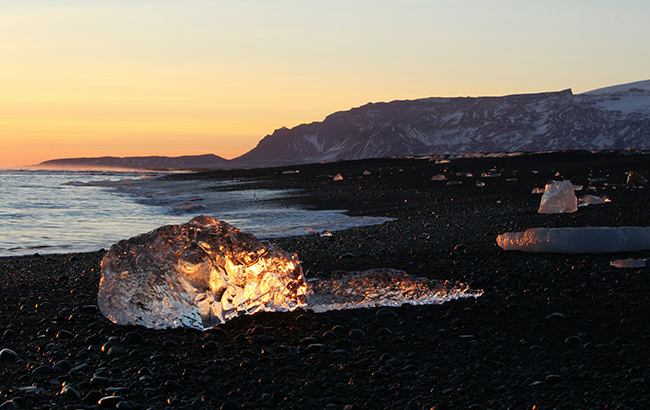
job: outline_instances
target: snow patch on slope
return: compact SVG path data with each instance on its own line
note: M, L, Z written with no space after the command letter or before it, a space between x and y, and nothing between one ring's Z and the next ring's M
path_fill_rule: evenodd
M589 91L581 94L595 95L608 94L630 91L629 90L633 88L644 90L650 90L650 80L645 80L618 85L601 88Z

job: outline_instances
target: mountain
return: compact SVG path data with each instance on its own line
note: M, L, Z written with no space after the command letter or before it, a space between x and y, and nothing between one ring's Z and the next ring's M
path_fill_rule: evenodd
M38 167L51 168L80 168L103 169L150 169L159 170L182 169L210 169L226 167L228 166L229 161L221 157L211 154L204 155L171 157L160 156L130 157L121 158L116 157L80 158L58 159L46 161L39 164Z
M266 166L396 156L443 154L461 154L481 152L501 152L582 149L590 150L635 148L650 149L650 80L596 90L575 96L570 89L564 91L496 97L432 98L384 103L372 103L347 111L334 113L321 122L300 125L292 129L282 128L262 139L254 149L231 161L241 166Z
M575 149L588 150L603 150L633 148L650 150L650 80L607 87L576 95L569 89L563 91L493 97L430 98L367 104L347 111L333 113L320 122L299 125L290 129L284 127L263 138L254 149L230 161L214 155L175 157L82 158L47 161L38 166L63 166L153 169L189 169L258 167L397 156L420 156L442 154L457 154Z

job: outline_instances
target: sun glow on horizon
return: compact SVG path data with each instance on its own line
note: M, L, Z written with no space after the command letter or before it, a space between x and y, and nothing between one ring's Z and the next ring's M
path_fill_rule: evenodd
M44 0L8 1L0 5L0 136L0 168L29 165L56 158L108 156L189 155L209 152L229 159L243 154L276 129L322 120L329 114L374 102L434 97L504 95L572 89L577 93L601 87L646 79L650 60L643 40L650 37L650 5L640 0L627 0L612 4L582 0L566 4L533 4L504 0L489 5L482 2L360 0L323 2L299 2L292 0L209 1L119 0L112 2L69 0L52 3Z

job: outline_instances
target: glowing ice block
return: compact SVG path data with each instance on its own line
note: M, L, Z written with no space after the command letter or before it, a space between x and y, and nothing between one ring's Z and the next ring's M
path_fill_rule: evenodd
M102 260L102 273L98 295L98 305L103 315L113 322L122 325L140 325L151 328L186 327L202 329L216 325L241 314L247 314L263 311L288 311L305 305L306 286L297 254L291 255L233 227L226 223L206 216L198 216L186 224L165 226L148 233L114 244Z

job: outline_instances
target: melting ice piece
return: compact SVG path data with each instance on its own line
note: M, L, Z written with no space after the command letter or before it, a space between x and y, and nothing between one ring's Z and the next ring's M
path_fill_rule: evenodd
M122 325L141 325L151 328L186 327L201 329L213 326L236 316L261 311L288 311L305 305L306 284L297 257L258 240L252 235L243 233L226 223L206 216L198 216L186 224L166 226L113 245L102 260L102 273L98 296L98 305L103 315L113 322Z
M483 294L483 290L470 290L467 285L454 284L410 276L402 271L390 269L374 269L361 272L349 272L341 271L333 272L331 278L310 280L308 289L307 300L308 306L316 312L357 308L365 308L385 306L400 306L406 303L414 305L433 304L440 304L454 299L470 297L477 297Z
M577 211L577 199L574 192L574 188L571 181L566 180L564 181L553 181L545 186L545 190L540 203L538 213L544 214L567 213L571 213Z
M497 244L505 250L517 250L531 252L567 253L571 254L582 253L602 253L636 251L650 249L650 227L584 227L580 228L537 228L529 229L524 232L498 234Z
M118 243L112 246L102 261L102 273L98 296L98 305L104 316L115 323L123 325L140 325L151 328L187 327L205 329L242 314L250 314L261 311L288 311L300 307L309 307L320 313L327 310L381 306L397 306L405 303L416 304L438 304L456 298L481 296L482 290L469 290L468 286L408 277L403 271L384 269L361 272L337 272L328 280L305 282L297 255L291 255L238 230L226 223L206 216L200 216L183 225L164 226L153 231Z
M592 195L585 195L578 198L578 207L582 207L590 205L594 205L603 204L607 202L611 202L610 198L604 197L600 197Z
M646 266L646 259L634 259L628 258L630 259L621 259L615 260L610 262L610 265L617 268L640 268Z

